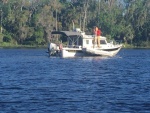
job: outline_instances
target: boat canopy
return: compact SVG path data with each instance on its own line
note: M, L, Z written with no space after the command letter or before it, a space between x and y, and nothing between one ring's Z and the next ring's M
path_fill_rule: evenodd
M72 31L53 31L51 32L52 36L54 34L58 35L56 34L67 36L67 41L68 41L67 45L71 47L76 45L77 46L83 45L82 44L82 34L80 32Z
M82 36L80 32L70 31L52 31L51 34L59 34L69 36L67 37L74 36Z

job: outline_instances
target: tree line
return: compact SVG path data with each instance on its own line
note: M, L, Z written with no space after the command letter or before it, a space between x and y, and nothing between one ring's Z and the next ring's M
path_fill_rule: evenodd
M150 47L150 0L0 0L0 43L6 43L26 45L44 45L48 42L51 37L51 31L56 30L71 30L74 28L80 28L88 34L92 33L93 26L98 26L102 30L102 34L110 39L119 40L126 44L137 46Z

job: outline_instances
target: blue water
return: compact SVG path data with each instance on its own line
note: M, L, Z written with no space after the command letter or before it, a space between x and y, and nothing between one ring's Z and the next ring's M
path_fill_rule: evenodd
M53 58L49 58L47 54L45 49L0 49L0 113L150 113L150 49L123 49L114 57L96 57L74 58L65 58L67 59L51 57Z

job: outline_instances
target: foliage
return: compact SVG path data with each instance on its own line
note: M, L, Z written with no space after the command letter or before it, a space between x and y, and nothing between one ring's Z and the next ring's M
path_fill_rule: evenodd
M12 39L10 34L7 34L3 36L3 42L11 42Z
M110 39L116 40L120 40L126 44L129 44L135 46L140 46L149 47L150 37L150 0L1 0L0 3L0 42L4 42L15 43L22 45L22 44L35 45L42 45L47 43L50 39L51 35L51 31L56 30L73 30L73 25L80 28L89 34L93 34L92 33L93 26L98 26L102 31L102 35L109 36ZM64 43L66 38L61 38Z

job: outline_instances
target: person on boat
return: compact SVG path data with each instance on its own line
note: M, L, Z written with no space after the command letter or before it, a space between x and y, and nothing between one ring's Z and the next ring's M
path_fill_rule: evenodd
M63 48L63 46L61 42L59 45L59 50L62 50Z
M95 46L96 43L97 45L97 33L98 27L95 26L93 30L94 38L93 49Z
M99 27L97 30L97 40L98 44L97 42L99 48L100 46L100 41L101 31Z

